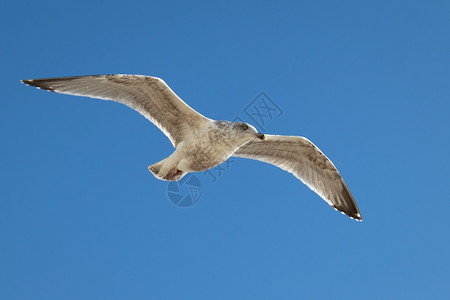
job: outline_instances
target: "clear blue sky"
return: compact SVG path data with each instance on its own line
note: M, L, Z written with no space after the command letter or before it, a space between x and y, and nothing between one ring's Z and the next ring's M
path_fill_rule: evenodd
M221 3L186 1L5 1L0 12L1 37L0 188L0 299L398 299L448 299L450 295L449 187L450 119L450 5L448 1L334 1L251 2L225 1ZM196 175L202 186L201 197L194 207L179 209L168 200L166 183L155 179L146 168L173 152L169 140L153 125L129 108L115 103L39 91L19 83L19 79L110 73L146 74L163 78L188 104L209 118L231 120L237 117L253 122L243 111L262 90L282 109L282 115L267 122L266 133L306 136L315 143L337 165L360 207L364 222L360 224L336 212L293 176L272 166L251 160L235 159L215 182L202 172Z

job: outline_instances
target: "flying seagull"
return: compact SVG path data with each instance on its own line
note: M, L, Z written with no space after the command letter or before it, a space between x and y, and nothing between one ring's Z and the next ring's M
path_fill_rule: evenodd
M358 207L353 197L333 163L310 141L304 137L294 136L266 135L257 131L252 125L241 122L218 121L207 118L194 110L178 97L162 79L149 76L112 74L107 75L80 76L42 79L22 80L25 84L53 92L115 101L123 104L137 111L163 131L175 147L175 151L168 157L148 167L149 171L159 180L178 181L189 172L198 172L210 169L224 162L231 156L249 158L272 164L293 174L326 201L330 206L356 220L362 220Z

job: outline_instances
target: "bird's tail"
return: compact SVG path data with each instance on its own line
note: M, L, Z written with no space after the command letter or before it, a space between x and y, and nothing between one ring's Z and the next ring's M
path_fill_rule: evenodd
M168 181L178 181L188 173L177 169L176 167L168 171L170 172L160 172L164 164L166 159L164 159L159 162L152 165L148 166L149 171L157 178L161 180Z

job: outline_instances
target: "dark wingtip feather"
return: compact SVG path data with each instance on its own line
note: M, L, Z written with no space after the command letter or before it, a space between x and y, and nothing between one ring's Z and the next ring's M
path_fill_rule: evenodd
M38 88L41 89L47 90L52 92L56 92L55 91L49 84L50 83L49 80L43 79L37 79L35 80L21 80L21 82L29 86L33 86Z
M35 79L25 80L21 80L21 82L27 84L27 85L36 87L40 89L49 90L47 91L55 92L56 90L54 85L65 81L69 81L77 79L84 77L100 77L105 75L89 75L87 76L73 76L65 77L49 78Z
M358 207L351 193L345 183L342 180L342 195L345 200L344 202L339 204L336 204L332 207L344 214L357 221L362 221L362 218Z
M348 216L351 218L357 221L358 221L362 222L363 220L360 214L358 213L352 216Z
M335 210L341 212L341 213L346 215L352 219L356 221L361 221L362 223L362 218L359 212L352 212L345 208L336 206L332 206Z

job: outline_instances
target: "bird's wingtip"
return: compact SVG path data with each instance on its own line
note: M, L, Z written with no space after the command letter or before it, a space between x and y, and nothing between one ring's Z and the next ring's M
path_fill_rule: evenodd
M39 86L36 86L35 80L29 79L22 79L24 80L20 80L20 82L29 86L33 86L37 87Z
M334 206L336 205L331 205L333 209L339 212L344 215L346 215L350 218L356 221L361 222L362 222L362 218L360 213L359 212L351 212L340 207Z
M358 222L362 222L363 220L359 212L357 213L356 213L352 215L348 215L350 218Z
M20 80L20 82L26 84L26 85L36 87L36 88L46 90L51 92L55 92L55 89L49 84L49 80L45 79L35 79L37 80L31 79L23 79L25 80Z

